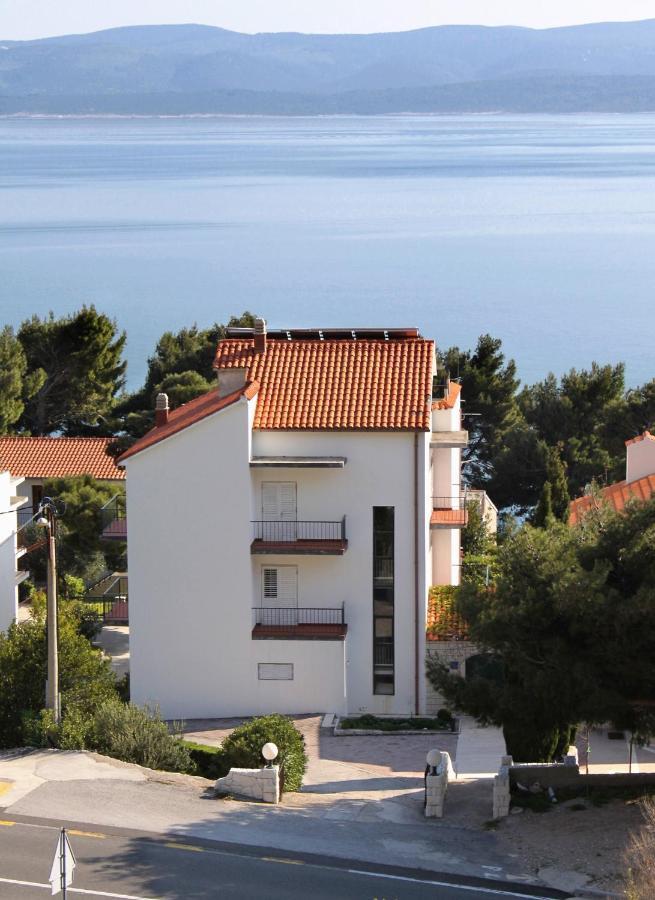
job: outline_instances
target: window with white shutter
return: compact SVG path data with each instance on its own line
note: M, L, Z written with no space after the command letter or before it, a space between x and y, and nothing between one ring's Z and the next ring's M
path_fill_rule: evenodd
M296 566L282 566L274 567L264 566L262 570L262 606L271 608L288 607L294 607L298 605L298 572Z

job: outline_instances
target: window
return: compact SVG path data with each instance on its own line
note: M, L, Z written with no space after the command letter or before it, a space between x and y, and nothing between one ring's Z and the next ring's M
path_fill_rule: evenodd
M296 566L274 566L276 567L266 566L262 567L262 607L296 607L298 603L298 571Z
M288 681L294 679L294 668L293 664L287 663L258 663L258 680L279 680Z
M373 507L373 514L373 690L374 694L391 695L395 692L394 679L394 507Z

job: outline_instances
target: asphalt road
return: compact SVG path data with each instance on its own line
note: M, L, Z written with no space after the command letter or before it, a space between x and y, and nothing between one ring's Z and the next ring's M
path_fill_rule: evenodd
M369 865L346 860L312 856L193 839L187 843L181 838L75 825L68 832L77 863L68 898L93 897L127 900L194 900L201 898L258 898L293 900L341 900L424 900L492 900L496 898L564 898L560 891L549 892L525 886L440 875L423 871ZM30 900L50 895L48 880L59 832L58 824L47 820L28 820L22 817L0 822L0 900Z

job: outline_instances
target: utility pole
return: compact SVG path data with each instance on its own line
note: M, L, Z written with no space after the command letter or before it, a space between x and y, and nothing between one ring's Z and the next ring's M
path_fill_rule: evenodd
M43 516L38 520L38 524L44 526L47 530L48 561L47 576L47 657L46 708L53 710L55 723L59 723L60 716L58 646L57 572L56 553L56 511L54 503L48 498L44 498L42 505Z

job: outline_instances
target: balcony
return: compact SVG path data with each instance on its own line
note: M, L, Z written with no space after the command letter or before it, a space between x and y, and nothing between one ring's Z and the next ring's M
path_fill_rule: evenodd
M468 431L464 430L454 430L452 431L433 431L430 440L430 447L433 449L464 449L468 444Z
M458 493L447 497L433 497L433 510L431 515L430 524L430 528L462 528L466 526L468 521L468 497L466 493Z
M47 543L44 529L36 524L36 520L38 511L38 507L27 506L17 511L16 554L16 558L19 559L27 554L45 547Z
M107 540L127 541L126 499L123 493L115 495L100 509L101 533L101 538Z
M344 640L347 632L345 621L345 611L343 603L341 607L331 608L316 608L294 607L275 608L261 607L253 608L253 620L252 639L305 640Z
M251 554L301 554L324 555L343 555L347 548L345 515L341 521L280 521L252 521Z

